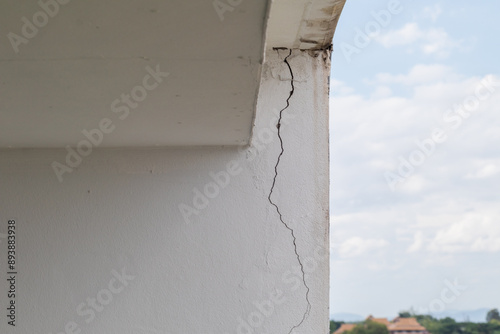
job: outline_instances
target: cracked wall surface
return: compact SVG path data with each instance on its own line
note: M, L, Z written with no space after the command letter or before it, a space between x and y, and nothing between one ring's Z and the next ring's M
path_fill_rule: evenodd
M314 245L328 248L325 239L328 229L328 189L323 187L328 185L328 163L327 159L328 145L328 83L330 54L329 50L308 52L285 49L275 49L267 55L269 67L264 69L264 81L268 78L280 81L279 88L289 94L283 94L283 107L278 110L276 124L277 149L275 160L274 173L268 197L270 204L275 210L276 218L288 232L291 243L290 248L294 253L302 282L302 296L298 295L295 300L297 306L301 305L303 312L297 316L288 333L297 333L322 330L320 314L329 298L318 299L318 284L324 283L328 282L323 270L328 267L327 261L320 261L318 256L314 256L306 247ZM265 118L263 111L258 108L258 116ZM313 265L307 269L305 261ZM326 267L314 269L314 265ZM326 278L324 282L317 278ZM311 311L313 315L309 322ZM327 288L323 293L328 294ZM328 315L323 314L326 320ZM311 280L313 287L309 286Z
M282 60L287 66L290 72L290 93L286 100L286 106L279 111L276 125L277 131L277 136L279 140L281 150L280 151L274 169L275 172L268 198L271 205L275 207L280 221L290 232L292 239L294 251L299 265L303 283L306 290L305 297L307 304L304 314L298 323L290 329L289 333L291 333L302 325L310 313L311 305L309 298L310 289L306 281L304 266L297 250L297 239L293 228L291 228L287 222L283 220L283 216L278 205L273 200L273 193L279 173L278 171L281 159L285 151L284 143L281 134L281 128L283 115L290 106L290 101L295 91L295 87L293 70L288 60L294 51L290 50L289 51L288 55ZM275 50L278 54L279 57L279 50Z
M0 268L7 268L3 238L9 218L17 221L19 277L17 301L19 321L15 329L8 325L5 317L0 318L0 333L60 333L75 325L84 333L106 334L175 333L237 334L242 333L328 333L328 104L329 51L306 52L282 50L268 50L262 74L251 146L237 148L130 150L97 150L60 183L50 165L64 150L23 150L3 151L0 160ZM114 274L123 270L134 279L99 311L95 311L95 317L81 316L81 304L92 298L101 298ZM0 293L7 293L7 280L0 280ZM181 211L188 206L192 211Z

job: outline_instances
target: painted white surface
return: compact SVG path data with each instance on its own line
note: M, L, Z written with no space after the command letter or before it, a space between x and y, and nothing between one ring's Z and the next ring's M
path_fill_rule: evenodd
M54 16L49 17L37 1L17 0L0 1L0 148L48 148L74 146L84 138L81 131L93 129L102 118L110 118L116 125L116 129L105 137L101 147L140 147L198 145L237 145L248 141L255 112L255 104L259 80L267 0L243 1L226 12L221 20L211 1L114 0L110 1L40 0L51 5ZM112 103L123 94L130 94L133 88L142 84L148 66L157 67L171 74L139 104L125 120L118 119L121 114L112 112ZM43 20L44 15L48 20L33 32L23 18L33 24L34 20ZM9 42L9 32L20 37L12 37L15 43ZM24 37L26 42L17 42Z
M290 232L285 228L268 199L280 147L276 131L276 112L285 106L290 89L290 73L283 59L289 51L271 52L266 56L268 64L264 65L252 146L239 148L131 150L99 150L86 157L79 167L59 182L51 167L51 162L65 159L65 150L17 150L0 152L0 233L6 233L8 219L17 219L17 320L15 329L7 325L6 242L0 234L0 292L1 296L0 333L91 333L95 334L170 333L286 333L302 319L307 305L304 286ZM314 57L305 52L295 51L289 60L294 72L295 91L283 116L281 129L284 151L280 161L273 198L283 214L283 220L294 230L298 253L306 271L305 279L310 289L309 299L312 307L309 316L295 333L326 333L328 329L328 105L327 82L329 67L322 54ZM204 190L213 180L211 174L226 170L234 171L228 184L186 223L179 210L178 204L192 205L194 189ZM76 310L88 313L87 298L106 298L108 290L122 288L93 320L89 314L81 317ZM135 278L122 287L114 277L123 269ZM264 312L261 325L248 331L241 327L241 321L257 323ZM278 301L269 297L278 290Z
M76 1L72 0L5 0L0 2L0 31L4 35L0 40L0 148L54 148L75 147L87 139L83 132L97 130L102 119L112 121L112 128L93 147L130 148L146 147L238 145L248 143L252 130L265 38L267 48L280 47L307 49L322 49L330 45L337 20L345 0L275 0L270 4L264 0L167 1L149 0ZM151 77L151 68L166 74L157 80Z

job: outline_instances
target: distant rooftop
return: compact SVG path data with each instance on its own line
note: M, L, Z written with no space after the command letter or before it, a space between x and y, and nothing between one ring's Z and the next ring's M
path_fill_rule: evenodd
M391 321L386 318L376 318L370 315L366 320L376 322L387 326L388 330L390 334L429 334L426 328L417 322L416 318L404 318L398 317ZM341 334L348 331L352 330L357 324L342 324L333 334Z

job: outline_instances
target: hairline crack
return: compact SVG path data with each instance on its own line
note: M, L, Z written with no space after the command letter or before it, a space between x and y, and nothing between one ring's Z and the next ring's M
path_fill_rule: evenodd
M291 233L293 240L294 251L301 270L303 284L306 289L306 293L305 297L307 302L307 307L300 322L292 327L288 333L289 334L302 325L309 315L311 308L311 304L309 298L310 289L307 283L306 283L304 266L298 253L297 246L297 239L294 230L283 220L283 216L277 204L272 200L272 196L278 175L278 169L282 156L284 153L284 143L281 134L281 123L284 111L290 107L290 100L294 93L295 92L294 77L293 71L288 59L292 54L292 49L290 49L289 54L284 58L284 62L287 66L291 75L291 88L290 93L286 101L286 106L280 110L277 125L277 133L280 143L281 150L274 168L275 173L270 191L268 197L270 204L275 207L281 222ZM279 49L276 50L279 57Z

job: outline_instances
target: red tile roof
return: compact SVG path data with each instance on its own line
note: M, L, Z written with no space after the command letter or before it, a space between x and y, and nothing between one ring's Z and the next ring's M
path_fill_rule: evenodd
M351 330L357 325L355 324L343 324L333 333L336 334L340 334L347 331Z
M383 324L387 326L389 326L390 323L387 318L376 318L370 315L366 320L370 320L378 323Z
M426 328L419 324L415 318L401 318L397 317L399 318L394 319L392 323L387 327L390 332L395 331L426 331Z
M376 318L370 315L366 320L370 320L387 326L388 330L391 334L395 334L398 332L421 332L428 333L425 327L419 324L415 318L402 318L398 317L391 322L386 318ZM332 334L341 334L354 328L357 324L343 324Z

